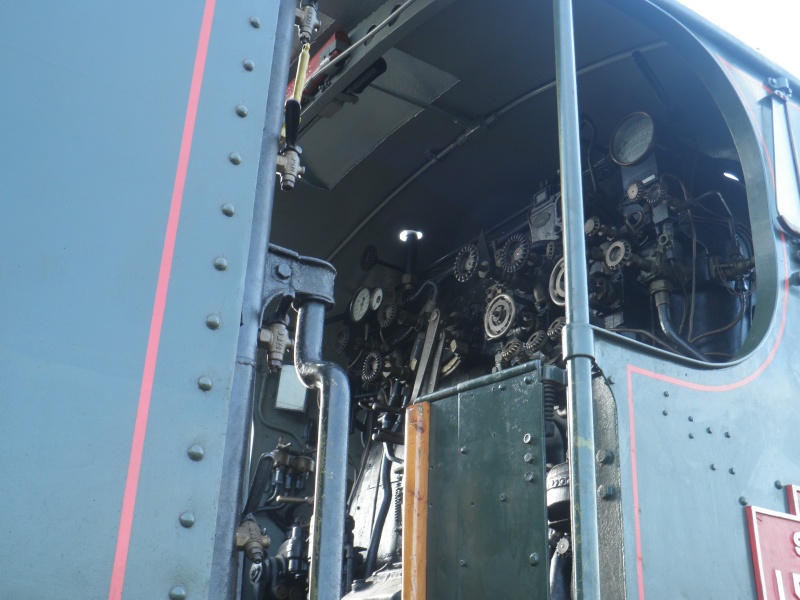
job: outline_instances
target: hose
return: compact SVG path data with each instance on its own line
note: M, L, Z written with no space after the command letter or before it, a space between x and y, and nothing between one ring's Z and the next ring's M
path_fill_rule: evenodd
M655 291L654 298L655 298L659 323L664 334L681 352L690 357L702 361L708 361L706 357L696 349L678 333L671 321L669 311L670 301L668 292L663 290Z

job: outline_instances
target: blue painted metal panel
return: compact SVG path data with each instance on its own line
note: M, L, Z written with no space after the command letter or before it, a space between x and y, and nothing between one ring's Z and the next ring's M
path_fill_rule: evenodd
M172 586L184 586L192 598L206 598L221 474L221 458L235 355L253 201L278 7L253 1L213 4L184 1L120 6L94 1L76 3L25 3L0 7L0 66L5 91L0 98L0 163L2 167L0 242L2 247L0 313L6 316L0 332L0 473L4 488L0 521L0 596L37 597L55 590L60 598L108 598L155 293L204 9L215 8L167 298L126 568L124 598L165 597ZM186 450L195 443L205 448L203 461L191 461ZM213 331L204 322L209 314L219 314L222 326ZM197 385L199 376L210 376L214 388L204 393ZM195 525L186 529L178 520L183 512L193 512ZM230 201L236 208L234 217L224 215L219 206ZM218 255L229 261L223 272L212 265ZM245 104L250 115L242 119L233 108ZM242 155L239 166L228 160L231 151ZM260 17L261 28L251 26L250 16ZM253 60L255 70L244 69L244 59Z

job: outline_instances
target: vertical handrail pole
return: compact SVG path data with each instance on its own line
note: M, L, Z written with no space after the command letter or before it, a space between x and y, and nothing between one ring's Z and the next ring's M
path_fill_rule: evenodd
M579 120L572 5L572 0L554 0L555 47L562 204L565 260L566 324L563 333L563 351L567 369L567 403L570 428L570 468L572 536L574 562L573 569L573 597L578 600L600 597L599 551L592 395L593 334L589 324L588 285L585 244Z

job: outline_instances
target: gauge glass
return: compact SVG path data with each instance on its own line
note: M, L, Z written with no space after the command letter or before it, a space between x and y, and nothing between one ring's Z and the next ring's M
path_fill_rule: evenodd
M370 307L373 311L377 311L380 307L382 303L384 295L382 288L378 287L371 292L370 303Z
M653 120L647 113L638 112L627 116L620 123L612 136L609 149L612 159L621 166L626 166L634 164L642 160L653 148L655 139L655 129Z
M350 317L352 321L357 323L364 319L369 309L371 293L369 288L363 287L358 290L352 300L350 306Z

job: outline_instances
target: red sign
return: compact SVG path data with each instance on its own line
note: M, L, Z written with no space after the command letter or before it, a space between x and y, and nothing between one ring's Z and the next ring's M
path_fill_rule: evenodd
M791 515L751 506L746 508L755 576L759 600L781 600L800 599L800 516Z

